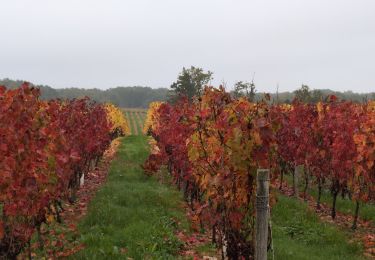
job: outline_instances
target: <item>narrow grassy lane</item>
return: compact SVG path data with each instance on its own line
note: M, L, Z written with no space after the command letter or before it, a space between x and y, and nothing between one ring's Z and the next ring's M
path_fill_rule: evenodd
M123 139L116 157L112 163L107 182L98 192L96 196L90 204L87 215L79 225L82 242L87 246L77 254L72 259L126 259L130 257L134 259L175 259L181 244L174 234L177 227L176 221L184 221L185 217L181 204L182 198L180 193L172 188L158 183L155 179L145 176L140 166L146 158L148 153L148 146L146 136L130 136Z
M309 209L306 204L293 198L278 194L278 201L272 210L274 247L275 249L275 259L319 260L324 259L335 260L348 259L365 259L363 255L362 246L352 241L350 244L351 234L344 231L333 225L321 222L315 212Z
M88 213L78 226L81 241L86 247L71 258L76 259L177 259L181 258L178 254L182 245L175 235L178 229L189 230L184 208L180 206L183 204L182 194L171 186L160 184L155 178L146 176L140 166L148 156L148 149L147 137L140 135L134 135L122 139L116 158L112 162L107 182L98 192L88 208ZM351 241L351 235L330 224L321 222L314 212L310 210L303 202L278 194L278 202L272 209L274 252L275 259L338 259L364 259L361 246ZM213 251L206 248L202 248L202 251ZM272 259L271 252L268 259Z
M355 213L355 201L352 200L346 197L342 199L342 196L337 196L336 207L337 211L345 214L354 215ZM370 220L375 226L375 203L361 203L360 205L359 216L365 220ZM333 199L331 194L329 190L325 189L321 195L321 202L331 206ZM318 197L318 189L317 185L312 182L309 187L308 194L314 197L316 201ZM293 182L291 175L289 174L285 176L285 178L291 187ZM299 186L299 192L302 193L304 189L304 183L300 181Z
M134 136L135 130L136 132L135 127L132 120L132 113L129 111L124 111L126 118L127 118L130 129L132 136L133 134Z

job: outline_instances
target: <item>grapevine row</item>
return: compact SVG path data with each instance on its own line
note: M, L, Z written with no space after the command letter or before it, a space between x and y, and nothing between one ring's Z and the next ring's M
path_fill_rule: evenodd
M0 208L0 258L14 259L29 242L33 234L40 228L41 224L47 222L47 216L54 215L59 220L62 200L68 199L72 202L79 185L79 181L83 174L87 173L92 163L97 162L118 132L115 126L115 122L104 106L91 102L88 98L65 101L54 100L47 102L39 100L39 90L31 87L26 83L16 90L8 90L4 87L0 87ZM116 110L109 106L109 111Z
M234 259L254 257L255 237L254 230L256 170L260 168L270 168L273 184L285 172L299 165L304 165L306 178L314 176L319 185L328 182L335 197L340 192L346 192L351 194L352 199L359 201L373 200L375 178L374 167L375 151L374 146L375 124L374 103L362 105L336 101L333 96L329 102L314 105L295 103L291 106L281 105L270 105L265 102L252 103L243 98L234 99L222 88L206 87L202 95L190 103L184 98L174 105L163 103L151 104L147 117L144 131L153 137L156 146L144 166L146 173L151 174L159 170L162 165L166 165L177 185L182 190L194 213L194 217L201 227L211 229L213 241L220 246L226 245L228 258ZM271 206L275 200L275 195L271 192Z

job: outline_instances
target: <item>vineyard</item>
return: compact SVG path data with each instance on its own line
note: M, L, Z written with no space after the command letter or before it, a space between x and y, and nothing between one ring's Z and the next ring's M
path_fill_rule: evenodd
M224 259L278 259L366 259L375 257L375 101L359 104L338 100L334 95L316 104L295 102L291 105L271 103L267 94L261 102L254 103L243 97L234 98L222 88L206 87L200 96L190 100L182 98L176 103L152 102L148 110L119 108L110 103L100 104L87 99L41 101L39 90L26 84L12 91L0 86L0 210L0 259L47 258L71 257L75 259L169 259L199 259L207 255ZM74 234L60 230L63 225L74 228Z
M144 168L149 175L158 172L162 165L166 166L176 185L181 190L193 213L193 218L200 227L211 231L211 236L214 243L226 251L222 253L232 259L246 258L256 255L257 245L255 228L256 224L255 213L263 207L268 207L263 197L256 196L257 186L257 169L270 169L269 181L271 190L269 202L272 216L272 208L277 202L277 190L288 190L288 183L284 181L286 175L292 175L293 183L292 193L299 199L298 179L304 185L302 197L307 201L309 197L308 189L317 191L315 210L320 211L322 194L328 191L332 197L330 213L332 219L336 219L338 196L353 202L354 214L351 226L354 231L358 227L359 205L364 205L374 213L375 191L375 102L370 102L362 105L338 101L333 95L327 101L313 105L296 102L292 105L271 105L267 103L267 95L263 102L251 103L242 98L234 99L222 88L206 87L202 95L191 103L186 100L182 100L174 106L166 103L151 104L144 131L153 137L153 152L145 163ZM374 256L375 252L374 222L362 239L367 247L367 255ZM272 234L265 234L269 244L264 249L272 249ZM374 221L374 214L368 219Z
M123 112L129 120L129 123L132 135L141 135L144 123L146 116L147 110L145 109L137 109L125 108L124 107Z
M375 78L373 74L375 57L375 0L353 1L245 1L190 0L138 1L72 1L23 0L19 1L1 1L0 88L0 260L375 260Z
M69 101L54 100L46 102L39 99L39 90L31 87L26 83L16 90L8 90L4 87L0 87L0 131L1 135L0 152L0 168L1 172L0 187L0 203L1 207L0 228L0 258L14 259L26 246L30 246L30 241L36 231L40 235L41 226L56 220L61 222L62 202L67 201L74 203L78 189L83 184L85 176L92 168L96 166L113 139L129 134L129 128L126 120L119 109L110 104L103 105L92 102L88 99L76 99Z

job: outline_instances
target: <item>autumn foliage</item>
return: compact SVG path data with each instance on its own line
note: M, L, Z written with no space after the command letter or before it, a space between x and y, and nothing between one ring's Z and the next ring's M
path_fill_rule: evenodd
M110 143L111 122L107 118L107 113L103 106L92 102L87 99L80 99L68 101L54 101L44 102L39 99L39 90L31 87L25 83L20 88L13 90L8 90L4 87L0 87L0 211L0 257L15 258L27 244L35 231L39 228L41 224L47 222L47 217L54 213L58 219L58 206L60 201L66 199L74 200L74 191L78 188L81 176L89 170L91 164L98 160Z
M115 137L129 135L130 133L130 129L128 120L125 116L121 109L110 103L106 103L108 104L105 104L105 109L107 113L107 116L111 124L111 134L113 138Z
M315 182L319 188L319 195L324 187L330 189L335 201L338 194L347 195L353 200L365 202L375 199L374 183L375 179L375 103L359 104L338 101L334 96L327 101L316 104L304 104L296 102L291 105L271 105L266 102L251 103L245 99L234 99L221 88L206 87L201 96L196 98L191 102L185 99L174 105L166 103L156 106L149 110L147 131L155 140L156 148L145 163L144 168L148 174L158 171L162 165L166 165L176 184L182 190L194 213L193 217L200 227L212 230L213 240L220 246L226 244L228 257L232 259L251 258L254 254L254 230L256 170L260 168L270 168L272 180L280 179L284 172L292 172L297 165L304 165L305 170L302 179L308 185ZM335 217L335 203L332 207L332 217Z
M154 171L163 164L167 165L178 186L184 191L185 198L189 201L199 225L212 229L216 242L220 244L227 243L228 255L233 258L254 254L254 207L256 172L257 168L270 168L275 146L274 126L270 120L268 107L265 103L253 104L244 99L234 100L222 88L216 89L211 87L205 89L201 97L190 103L185 99L173 106L166 104L161 105L155 114L157 122L153 122L153 127L150 132L157 142L159 153L151 155L145 164L145 168Z
M157 115L159 107L164 103L160 102L154 101L156 102L152 102L149 104L149 108L147 113L146 118L143 129L143 134L149 134L152 128L153 129L157 127L154 125L158 123L158 115Z
M373 108L373 102L366 104L355 104L350 102L338 101L335 97L331 97L329 101L316 104L303 104L296 102L288 110L281 110L279 105L272 107L273 116L278 120L281 127L276 133L277 137L279 161L288 168L293 168L299 165L304 165L305 194L309 183L316 182L318 187L318 209L320 205L320 198L323 188L327 187L333 196L332 217L335 218L336 212L336 200L338 195L347 196L358 203L375 199L373 190L375 171L374 165L375 151L374 147L375 141L374 136L375 132L374 124L375 116ZM356 228L357 209L353 227Z

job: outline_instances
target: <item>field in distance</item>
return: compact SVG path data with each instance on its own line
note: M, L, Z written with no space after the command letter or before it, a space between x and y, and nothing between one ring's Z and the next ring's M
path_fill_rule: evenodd
M131 132L131 135L142 135L142 131L147 112L147 109L137 108L121 108L124 113L128 121Z

